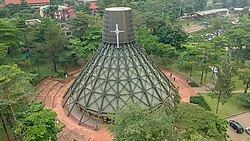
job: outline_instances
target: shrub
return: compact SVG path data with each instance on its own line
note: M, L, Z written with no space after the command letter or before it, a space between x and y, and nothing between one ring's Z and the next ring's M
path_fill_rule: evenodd
M197 83L193 82L189 82L188 84L192 87L199 87L199 85Z
M49 76L44 76L38 75L32 79L31 84L33 84L35 86L43 80L47 78Z
M190 99L190 103L198 104L199 106L207 110L211 111L211 108L210 107L205 100L203 96L191 96Z
M243 106L248 107L250 108L250 93L243 93L245 94L240 94L238 97L238 98L241 102Z
M65 71L63 70L58 70L57 72L59 76L59 77L63 78L65 73Z

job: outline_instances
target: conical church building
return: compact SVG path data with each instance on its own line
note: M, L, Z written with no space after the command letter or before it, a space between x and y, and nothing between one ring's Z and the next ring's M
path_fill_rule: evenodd
M105 8L105 16L103 30L103 41L91 60L88 63L85 70L80 73L75 81L68 90L64 97L65 101L63 106L67 111L68 116L72 116L78 120L80 124L86 124L98 130L100 124L107 120L107 115L115 112L117 108L133 102L138 103L145 108L150 109L155 106L159 106L162 102L166 101L172 106L179 97L174 86L162 72L147 56L143 49L137 46L135 39L135 34L132 23L132 19L131 8L124 7Z

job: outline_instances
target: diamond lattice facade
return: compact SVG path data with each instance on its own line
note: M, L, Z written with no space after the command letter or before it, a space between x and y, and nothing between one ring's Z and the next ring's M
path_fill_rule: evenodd
M142 48L138 47L135 41L134 32L132 24L131 9L127 8L111 8L105 9L104 31L103 36L103 42L97 50L92 59L88 63L83 71L79 74L77 78L65 95L65 100L64 107L67 109L68 115L72 115L78 120L80 125L84 123L90 125L95 128L98 129L99 124L105 121L108 114L114 113L117 108L125 105L131 102L136 102L145 108L149 109L160 104L165 101L173 105L174 103L179 97L174 86L156 65L147 57L145 52Z

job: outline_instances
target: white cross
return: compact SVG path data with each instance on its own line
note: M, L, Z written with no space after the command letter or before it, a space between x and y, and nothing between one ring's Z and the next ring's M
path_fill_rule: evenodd
M116 24L116 29L113 31L109 31L111 32L115 32L116 33L117 43L117 48L119 48L119 34L120 32L124 32L125 31L120 31L118 28L118 24Z

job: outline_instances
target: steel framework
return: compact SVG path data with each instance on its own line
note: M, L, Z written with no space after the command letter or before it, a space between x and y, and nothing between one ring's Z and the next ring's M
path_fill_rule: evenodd
M72 115L79 120L79 124L84 124L91 125L94 129L98 129L100 124L107 119L107 115L114 113L117 108L125 105L128 103L138 103L142 106L148 109L158 106L165 101L174 107L174 104L179 97L175 87L157 66L147 57L145 52L142 48L138 47L134 39L128 38L126 37L133 37L133 34L127 34L127 36L123 36L118 48L115 36L111 38L107 37L99 47L92 59L88 63L85 70L80 73L75 81L68 90L66 94L64 95L65 101L63 105L67 110L67 114L68 116ZM109 35L116 25L118 32L118 27L119 21L117 22L111 22L115 26L107 31ZM122 26L125 33L129 31L125 29L127 25L131 26L133 24L125 24ZM130 22L132 20L126 20ZM132 31L132 28L128 29ZM109 40L110 38L110 42L106 42ZM111 13L115 11L111 11Z

